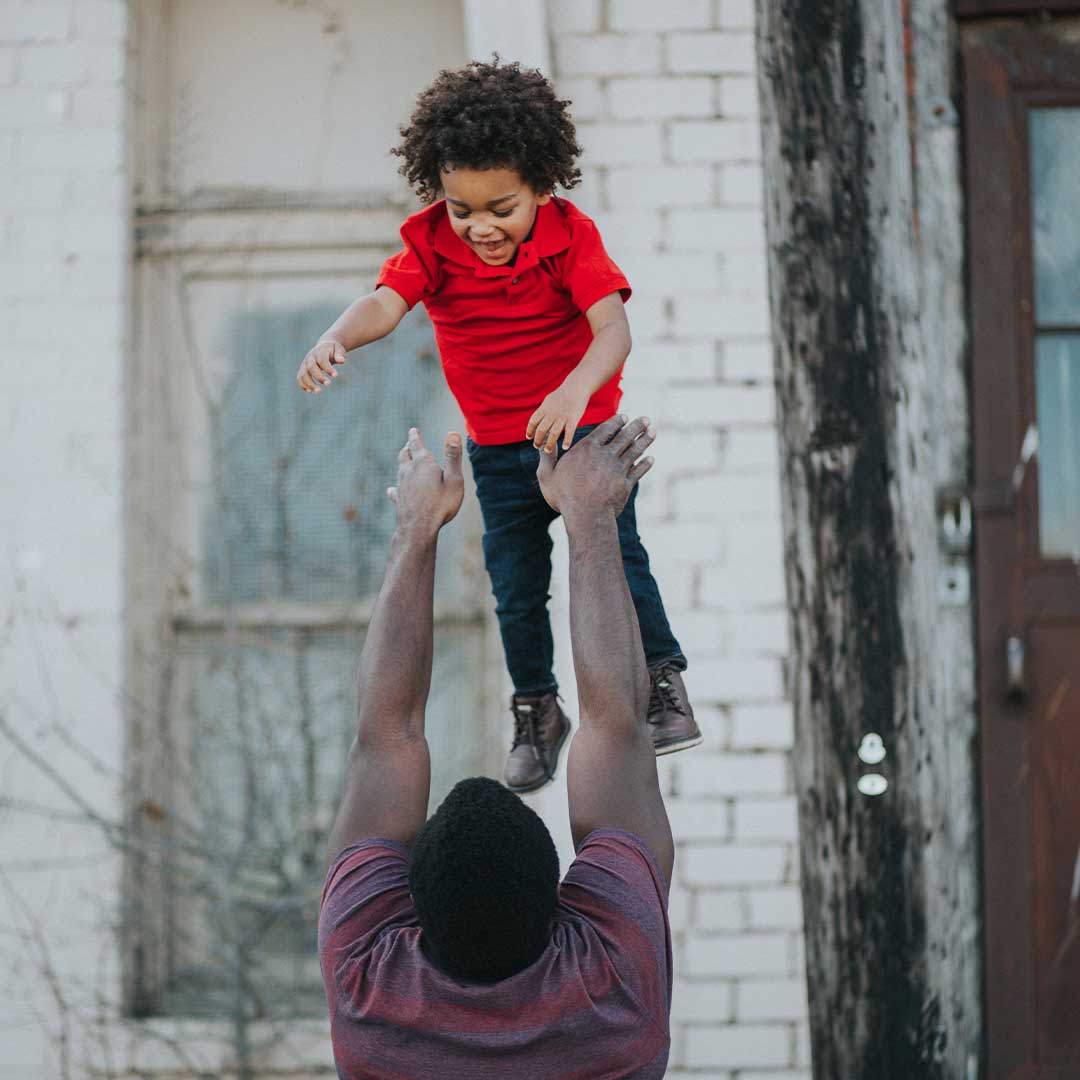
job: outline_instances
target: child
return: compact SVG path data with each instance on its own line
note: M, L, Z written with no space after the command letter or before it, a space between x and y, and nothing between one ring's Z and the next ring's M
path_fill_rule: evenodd
M567 107L540 72L496 60L442 73L420 97L395 153L405 160L400 170L428 208L409 217L400 229L405 249L385 262L374 292L353 302L306 356L296 377L302 389L315 394L332 382L348 351L387 336L416 302L423 301L432 320L446 379L466 419L469 455L485 526L483 547L507 662L515 690L510 704L515 728L504 781L516 793L535 791L552 781L570 725L557 697L547 605L551 570L549 526L556 515L543 500L535 475L540 453L560 453L618 410L622 367L632 345L623 305L632 290L604 248L595 223L553 190L573 188L581 178L574 161L581 152ZM637 615L652 686L647 722L658 755L680 750L702 741L681 678L686 660L671 631L635 522L635 489L617 523L625 570Z

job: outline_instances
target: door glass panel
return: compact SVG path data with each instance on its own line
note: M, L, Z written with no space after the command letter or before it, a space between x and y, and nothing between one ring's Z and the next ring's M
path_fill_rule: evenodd
M1037 317L1040 326L1080 325L1080 108L1033 109L1030 117L1033 211L1033 236Z
M1040 437L1040 532L1042 553L1050 557L1080 558L1080 334L1074 335L1041 335L1037 341L1036 364L1037 403Z
M1039 435L1039 525L1041 554L1051 558L1080 558L1080 108L1033 109L1029 116L1036 321L1036 400Z

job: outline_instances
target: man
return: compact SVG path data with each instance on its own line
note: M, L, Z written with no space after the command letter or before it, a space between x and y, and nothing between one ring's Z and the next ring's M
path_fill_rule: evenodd
M457 514L463 495L460 436L448 436L441 468L413 428L400 455L396 488L397 523L386 574L360 661L358 731L349 755L343 800L331 837L331 863L320 912L319 947L338 1072L342 1078L662 1078L668 1058L672 961L666 907L674 850L646 719L650 689L641 640L620 554L616 517L653 460L641 457L656 435L649 421L618 416L602 424L561 457L542 454L537 476L545 500L564 517L570 548L570 622L581 717L568 757L569 812L577 856L560 884L555 845L539 817L516 795L490 779L461 781L426 824L430 768L423 721L432 665L434 575L438 532Z

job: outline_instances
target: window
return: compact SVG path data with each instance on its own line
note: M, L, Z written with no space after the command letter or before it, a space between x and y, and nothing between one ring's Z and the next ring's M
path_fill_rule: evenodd
M420 37L394 7L368 0L337 6L206 0L149 0L136 6L137 108L135 331L127 398L128 829L123 927L125 999L131 1015L205 1017L242 1030L247 1023L324 1012L313 937L327 835L340 793L345 754L355 728L355 672L395 516L385 493L410 423L435 440L462 423L443 379L425 313L412 312L390 338L353 355L329 392L308 397L295 386L295 371L306 349L352 299L372 286L377 267L399 245L398 228L407 209L389 150L418 90L439 70L465 59L460 8L433 0L415 0L413 15L432 30ZM483 573L475 502L442 537L436 591L436 658L428 720L435 801L461 776L483 771L488 591Z
M156 725L144 719L142 731L151 796L143 800L160 823L158 888L162 956L151 1011L214 1018L241 1007L252 1019L321 1011L324 1002L312 943L327 835L339 796L345 754L355 729L355 671L367 621L381 582L395 512L384 491L396 473L396 454L414 422L435 439L461 423L447 391L423 310L412 312L392 336L353 355L327 393L306 396L295 386L295 369L307 348L351 299L341 272L312 267L312 253L299 250L288 257L246 254L241 274L231 253L145 257L142 273L159 301L145 312L143 356L152 357L139 453L151 506L133 505L135 557L160 568L154 607L162 622L159 646L146 655L142 679L163 701ZM428 724L433 746L433 791L438 796L478 766L483 623L475 525L466 513L440 540L436 660ZM185 332L153 350L151 325L178 326Z

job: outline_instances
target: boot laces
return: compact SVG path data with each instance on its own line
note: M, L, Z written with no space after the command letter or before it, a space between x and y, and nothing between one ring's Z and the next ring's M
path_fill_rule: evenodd
M511 750L516 749L519 745L530 744L535 755L540 756L538 724L539 720L539 710L533 705L520 703L515 700L511 705L514 721L514 736Z
M679 699L678 693L674 685L668 677L673 669L662 667L651 673L651 683L648 716L652 717L667 711L673 711L685 716L685 710Z

